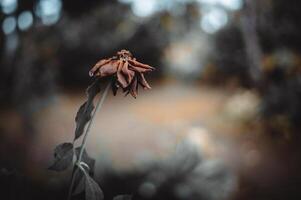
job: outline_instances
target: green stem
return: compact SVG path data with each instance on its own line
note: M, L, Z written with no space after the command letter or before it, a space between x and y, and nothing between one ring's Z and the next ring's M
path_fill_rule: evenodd
M101 98L97 103L96 108L95 108L90 121L88 124L87 128L85 132L84 137L82 142L80 151L79 156L77 160L77 162L81 162L82 156L85 148L88 135L91 127L93 123L96 112L98 112L101 108L107 95L111 85L111 83L109 83L106 87L104 92Z
M92 114L91 119L89 122L84 134L84 138L83 138L80 150L80 152L73 170L71 179L71 183L69 187L68 200L71 200L72 192L72 188L73 190L75 180L74 178L78 172L77 164L81 162L81 161L86 144L88 135L90 131L90 129L92 125L96 114L101 108L107 95L111 85L111 81L106 87L104 92L102 96L97 103L96 108L95 108L93 113Z

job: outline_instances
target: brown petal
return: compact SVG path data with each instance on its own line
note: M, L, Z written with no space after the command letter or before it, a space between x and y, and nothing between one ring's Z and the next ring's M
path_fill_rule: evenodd
M151 89L150 85L148 84L144 76L144 74L140 73L139 74L139 83L142 85L143 89Z
M121 84L122 88L125 88L129 85L126 80L124 76L121 72L122 69L124 64L123 61L120 61L120 63L118 67L117 75L117 79L120 84Z
M95 75L94 74L101 66L106 64L112 60L111 58L109 59L103 59L97 62L94 66L89 72L89 75L91 76Z
M130 85L128 87L124 88L123 89L124 94L125 92L125 96L126 96L130 93L132 85L134 81L132 81Z
M145 64L139 62L135 60L129 60L130 63L135 66L147 69L150 69L150 71L154 70L155 68Z
M130 90L131 95L135 98L137 97L137 92L138 92L137 88L138 84L137 83L138 81L136 76L135 76L132 82Z
M138 67L131 64L129 64L129 67L133 70L137 72L142 73L150 71L153 71L151 69L147 69Z
M128 79L129 83L131 83L135 75L135 72L131 70L129 70L129 81Z
M95 64L95 66L99 66L99 67L111 61L112 59L113 58L109 58L107 59L103 59L99 61Z
M122 70L123 74L124 74L128 77L127 78L128 83L132 83L131 82L135 74L136 73L128 68L129 64L127 61L126 61L124 65L123 66Z
M120 61L112 61L100 67L99 71L100 75L100 77L110 76L111 75L115 73L116 73L119 62Z

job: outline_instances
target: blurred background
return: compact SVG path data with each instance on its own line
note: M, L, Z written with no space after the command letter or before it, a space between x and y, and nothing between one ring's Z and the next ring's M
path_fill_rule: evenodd
M0 167L1 199L65 199L72 169L59 173L46 170L53 160L53 149L58 143L72 141L75 128L74 118L79 107L85 100L85 89L91 82L88 71L99 59L113 56L119 49L129 49L140 62L154 66L158 70L146 76L153 90L139 92L138 98L124 97L120 92L115 98L111 93L106 100L103 108L97 115L89 137L87 150L96 160L95 176L107 199L119 194L133 194L135 199L188 199L223 200L300 199L301 173L300 129L301 125L301 2L296 0L90 0L0 0Z

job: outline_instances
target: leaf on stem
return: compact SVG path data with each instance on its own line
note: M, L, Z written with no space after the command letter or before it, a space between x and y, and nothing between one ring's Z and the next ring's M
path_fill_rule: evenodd
M89 175L93 177L94 173L95 163L95 159L92 158L88 155L86 150L84 148L80 164L88 173L89 171ZM81 193L85 190L85 179L83 175L83 173L79 173L79 171L76 171L74 175L75 183L75 188L73 192L73 195L77 195ZM78 160L81 148L82 147L78 147L75 149L75 153L77 157Z
M95 163L95 159L91 158L88 154L85 148L83 151L83 152L81 160L81 162L85 163L89 166L90 170L89 168L89 172L92 176L94 173ZM77 158L78 160L79 156L81 147L77 147L75 150Z
M82 164L77 164L78 167L84 175L85 183L85 199L88 200L102 200L104 199L104 195L103 192L99 186L93 179L94 178L90 177L86 170L83 166Z
M85 191L85 178L83 174L84 173L82 173L78 170L76 170L74 174L74 179L75 183L74 181L75 188L72 193L72 195L77 195Z
M103 192L99 186L93 179L89 174L86 165L86 163L82 162L80 162L80 163L76 165L78 170L74 172L75 187L74 192L73 190L72 195L77 195L83 192L85 192L85 199L88 200L102 200L104 199L104 195Z
M88 200L102 200L104 199L104 195L103 192L97 183L86 173L85 174L85 199Z
M100 92L99 81L97 80L95 80L87 89L86 91L88 99L87 100L84 104L81 105L79 109L75 118L76 124L75 136L74 140L78 139L83 134L86 124L90 121L92 112L94 108L94 106L93 101L96 95Z
M55 159L53 165L48 168L48 169L56 171L62 171L68 168L68 166L72 163L73 155L73 144L71 143L62 143L56 147L54 151L54 155Z
M88 104L88 101L85 102L85 103L81 105L78 111L75 119L76 123L75 138L74 140L78 139L83 133L84 131L84 129L87 123L91 118L91 114L94 108L94 105L92 104Z
M99 79L95 79L93 83L89 86L88 87L86 91L88 98L88 99L91 98L93 99L100 91L100 83Z

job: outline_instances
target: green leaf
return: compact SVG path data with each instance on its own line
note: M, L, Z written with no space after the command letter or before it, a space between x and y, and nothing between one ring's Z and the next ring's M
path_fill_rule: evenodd
M79 109L75 118L76 125L75 136L74 140L78 139L83 134L86 124L90 121L92 112L94 108L94 106L93 101L96 95L100 92L99 81L97 80L95 80L87 89L86 91L88 99L87 100L84 104L81 105Z
M88 155L86 149L84 149L83 152L80 164L79 170L80 170L84 173L80 173L78 172L80 171L76 170L74 175L75 183L75 190L73 191L73 195L76 195L82 193L84 190L85 192L85 178L83 174L88 172L89 176L93 177L94 172L95 160ZM77 157L78 160L81 148L82 147L78 147L75 149L75 153Z
M91 102L89 105L87 100L85 103L81 105L78 111L75 119L76 123L75 137L75 141L77 139L83 134L84 130L85 127L87 123L91 118L91 114L94 108L94 106Z
M104 199L104 195L103 192L99 186L93 179L89 174L86 169L84 163L80 163L76 165L80 171L76 171L76 172L74 175L79 178L80 181L76 183L75 188L75 192L74 190L73 195L75 195L80 193L83 191L82 186L84 185L85 196L85 200L102 200ZM83 179L85 180L83 185L83 183L81 177L83 175L84 175ZM78 173L78 172L82 172L83 173Z
M71 143L62 143L56 147L54 151L54 155L55 159L53 165L48 168L48 169L56 171L62 171L68 168L68 166L72 163L73 155L73 144Z
M85 163L89 166L90 170L89 172L91 176L92 175L94 174L95 164L95 159L91 158L88 154L86 150L87 149L84 149L81 161ZM77 157L78 158L79 156L81 147L77 147L75 150Z
M75 183L74 181L75 188L72 193L72 195L77 195L85 191L85 176L77 169L75 172L74 177L74 179Z
M131 200L132 199L132 195L118 195L114 197L113 200Z
M88 98L91 98L89 97L94 98L100 91L100 83L99 79L97 79L89 86L88 87L86 91Z
M104 195L103 192L97 183L86 173L85 174L85 199L88 200L102 200L104 199Z

